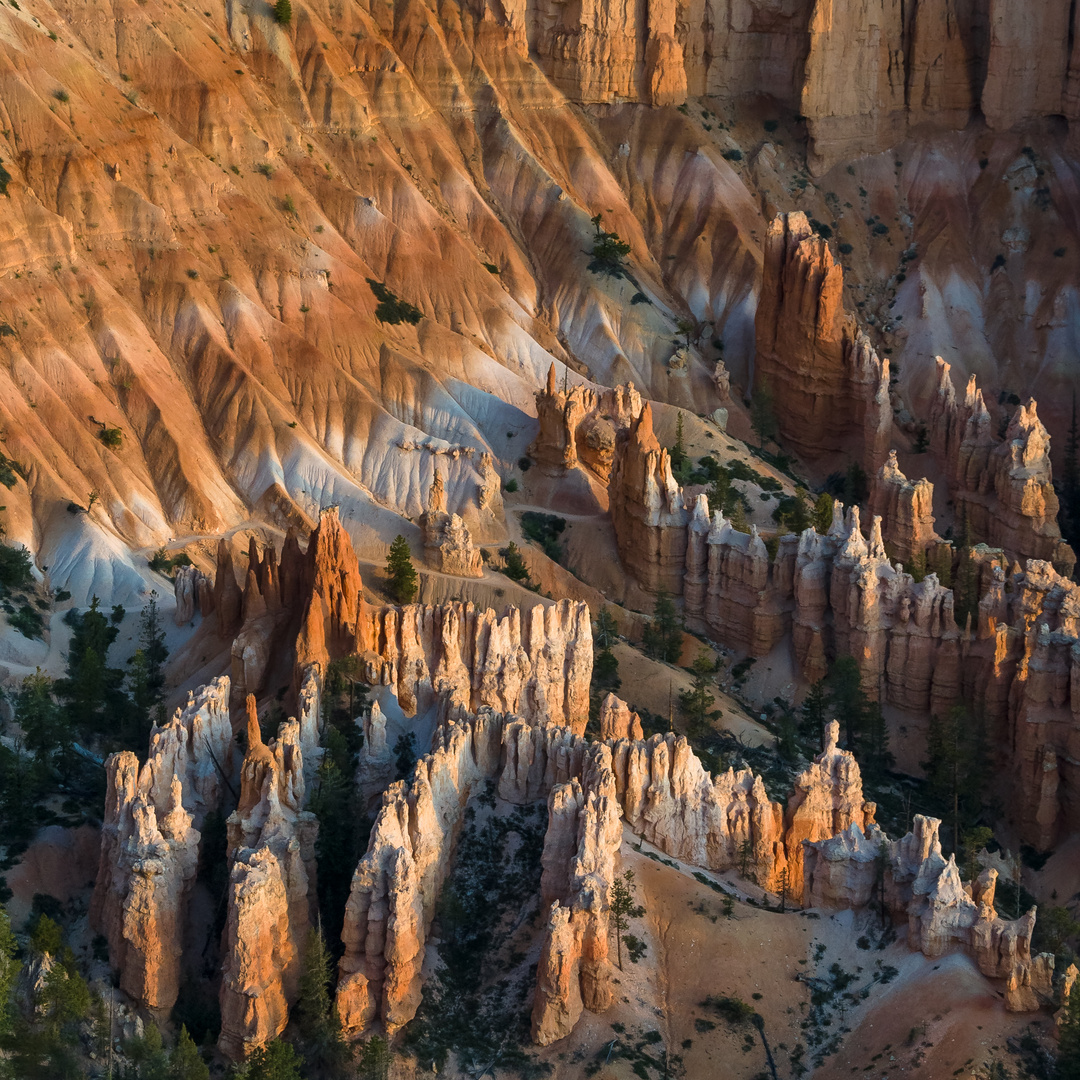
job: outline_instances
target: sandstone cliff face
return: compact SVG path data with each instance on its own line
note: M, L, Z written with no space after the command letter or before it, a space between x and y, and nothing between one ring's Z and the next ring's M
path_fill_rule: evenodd
M617 852L622 839L622 827L609 746L594 745L581 780L552 787L548 799L548 824L543 853L542 901L551 906L537 973L537 986L532 1015L532 1041L544 1046L570 1034L584 1007L594 1012L604 1011L613 1001L608 957L608 912Z
M854 456L872 476L884 462L892 424L888 360L880 359L843 306L843 272L825 240L814 233L804 212L777 215L770 225L765 242L762 288L755 318L755 385L770 390L783 442L809 462L834 453Z
M926 478L910 482L900 469L893 449L875 478L870 500L870 513L882 519L881 532L887 539L887 549L895 560L907 564L917 555L923 555L936 540L933 512L933 486Z
M429 494L428 504L419 522L424 538L426 555L431 565L442 573L470 577L481 577L483 572L481 552L473 545L470 533L464 522L457 514L451 515L447 512L446 493L441 473L436 473Z
M229 679L222 677L188 697L190 703L167 724L152 731L147 761L141 767L134 753L113 754L106 763L107 785L100 864L91 907L91 922L109 941L110 962L120 972L121 988L144 1008L167 1013L175 1003L180 987L180 951L188 894L197 870L200 836L197 829L209 811L218 809L225 787L221 771L230 768L232 733L228 714Z
M773 888L786 863L783 841L783 811L779 803L770 802L761 779L749 770L729 771L714 778L708 774L683 737L671 733L636 742L618 740L611 749L617 793L627 824L648 841L675 858L710 869L723 870L739 863L739 846L750 841L755 878L764 888Z
M281 1033L288 1023L290 1007L295 1004L306 936L313 922L315 887L315 844L319 825L313 814L304 810L306 788L300 723L293 718L280 725L276 740L263 744L253 696L247 698L247 749L242 767L239 806L227 821L228 851L231 863L222 946L222 980L219 995L222 1023L218 1046L227 1057L238 1060Z
M1053 955L1030 956L1030 942L1036 919L1035 908L1016 920L1001 920L993 906L998 871L988 867L969 885L962 883L954 857L943 859L938 833L941 821L916 814L913 831L897 841L889 841L875 825L866 835L857 822L834 838L805 844L804 902L809 906L840 908L865 906L879 887L884 888L884 899L894 919L907 921L910 947L933 959L958 946L970 950L984 975L1006 980L1005 1007L1011 1011L1033 1011L1052 998Z
M360 655L368 682L393 687L407 716L428 707L445 692L452 702L474 712L485 704L500 712L513 713L536 724L570 725L582 733L588 719L588 692L592 668L591 618L586 603L562 601L550 606L537 605L526 611L510 607L500 618L490 609L481 612L470 603L453 602L436 608L416 605L372 611L362 626Z
M957 398L950 375L950 366L939 357L937 361L938 384L929 421L933 451L942 463L956 507L957 522L967 521L973 537L1005 550L1011 557L1050 561L1066 575L1071 574L1076 556L1062 540L1057 521L1059 506L1052 484L1048 433L1038 418L1034 400L1017 409L1001 442L993 435L991 418L973 376L969 379L963 402Z
M396 781L385 793L366 853L355 870L342 935L345 951L340 963L336 1004L346 1034L359 1035L377 1021L391 1034L413 1018L420 1001L424 944L469 793L477 780L494 777L499 768L500 742L504 718L485 708L476 716L450 714L436 732L431 753L420 759L410 782Z
M688 519L681 489L673 478L667 450L660 447L653 430L651 408L647 403L638 418L621 438L609 489L611 517L623 566L643 588L654 592L663 589L671 595L682 595L686 554L686 527Z
M539 430L528 452L541 468L557 476L580 464L590 469L603 482L607 482L612 470L617 436L639 418L642 410L642 398L632 383L598 391L579 384L567 390L558 390L555 368L553 364L549 370L546 387L535 395Z

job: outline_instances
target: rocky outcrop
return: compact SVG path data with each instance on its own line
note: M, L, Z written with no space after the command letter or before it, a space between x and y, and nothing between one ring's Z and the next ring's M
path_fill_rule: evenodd
M547 607L539 605L525 611L512 606L500 617L492 610L480 611L471 604L454 602L437 607L414 605L373 610L362 626L360 657L367 682L393 687L407 716L428 708L443 694L448 694L452 703L474 712L487 705L499 712L512 713L536 724L568 725L583 733L588 716L588 693L592 668L591 620L587 604L564 600Z
M180 566L177 571L174 581L175 604L174 621L177 626L184 626L192 621L197 611L204 618L214 610L213 582L194 566Z
M640 415L620 437L609 490L611 517L622 565L644 589L654 592L663 590L674 596L682 594L686 555L688 515L684 505L682 490L673 478L668 451L661 447L654 433L651 408L647 402Z
M740 864L743 859L740 849L748 842L755 878L763 887L774 888L786 864L783 840L783 811L780 804L769 801L762 779L748 770L730 770L713 778L704 768L683 736L670 733L635 742L620 740L611 747L617 794L627 823L644 838L674 858L710 869L723 870Z
M765 242L762 288L755 319L755 387L770 393L782 440L803 458L811 462L832 455L854 456L872 476L885 461L892 421L888 359L880 359L852 316L843 309L843 272L825 240L814 233L804 212L780 214L770 224Z
M558 390L555 367L551 365L545 389L537 392L536 402L539 431L528 452L541 468L557 476L581 464L588 468L603 482L607 483L612 470L617 436L639 417L642 410L641 396L632 383L599 390L580 384L568 389Z
M839 725L835 720L826 724L824 750L796 780L785 813L784 843L787 853L787 891L792 896L801 897L804 891L803 870L804 843L828 839L855 826L864 833L874 820L875 804L864 801L860 770L852 753L838 748Z
M336 506L321 512L318 526L309 539L304 576L300 630L296 640L296 663L299 671L316 662L324 668L331 659L356 652L360 641L360 627L366 614L359 566L351 540L341 521Z
M894 449L875 477L870 502L870 510L873 515L881 518L883 536L887 537L886 549L892 559L908 564L918 556L925 562L925 553L937 539L934 527L933 505L933 485L926 479L909 482L899 467Z
M805 844L804 904L829 908L859 908L868 903L875 891L896 920L907 920L909 946L934 959L959 946L971 952L984 976L1006 980L1005 1007L1011 1011L1033 1011L1052 998L1053 955L1030 956L1030 943L1037 916L1034 908L1016 920L1000 919L993 906L998 871L988 867L969 885L962 882L954 857L943 859L938 833L941 821L916 814L913 831L897 841L889 841L875 825L866 835L857 822L833 838Z
M452 710L436 732L431 752L420 759L409 782L397 781L386 791L365 853L355 872L346 909L342 936L345 952L340 962L336 1004L346 1034L360 1035L376 1021L390 1034L412 1019L420 1002L424 946L468 796L476 782L497 775L504 718L487 709L472 717Z
M300 722L292 718L280 725L276 740L263 744L254 698L247 697L247 747L243 764L238 808L227 820L228 850L231 865L226 900L226 922L222 943L222 978L219 996L222 1020L218 1048L235 1061L278 1036L288 1023L289 1010L296 1000L307 932L313 923L315 895L315 843L318 831L317 818L303 808L306 791Z
M1071 574L1076 554L1063 542L1057 522L1059 506L1052 482L1048 434L1037 415L1035 401L1017 407L1002 441L994 435L990 415L973 375L968 382L962 403L955 394L948 363L937 357L938 384L929 419L932 449L943 466L955 507L958 528L967 530L973 539L1001 548L1011 557L1051 561L1062 573Z
M632 741L644 740L639 714L631 711L628 705L613 693L608 693L601 703L598 718L601 741L613 741L621 739Z
M424 538L426 558L431 566L442 573L468 577L480 577L483 573L481 552L473 545L470 533L463 520L456 514L447 513L446 493L441 473L436 472L429 492L428 505L419 522Z
M568 727L531 724L522 719L512 718L507 721L502 733L503 763L498 786L499 796L509 802L524 805L546 797L553 786L567 783L581 775L588 751L588 741Z
M608 913L617 852L623 836L609 747L601 744L593 747L580 782L576 779L552 788L548 798L548 823L542 859L542 899L549 912L537 974L537 986L532 1015L532 1038L539 1045L547 1045L570 1034L583 1008L602 1013L612 1002L611 976L608 961Z
M200 836L198 829L207 813L219 807L231 765L231 729L228 710L229 680L224 677L190 695L187 707L177 710L169 724L152 729L147 760L141 767L135 755L126 751L111 756L106 763L106 801L102 831L100 864L90 911L91 924L108 939L111 965L120 972L120 988L143 1007L164 1014L175 1004L181 981L181 948L189 892L198 864Z

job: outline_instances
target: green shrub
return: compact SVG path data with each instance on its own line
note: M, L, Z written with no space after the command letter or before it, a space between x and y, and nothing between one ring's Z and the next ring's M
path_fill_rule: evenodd
M723 152L722 156L728 161L737 162L742 160L743 155L740 149L728 149Z
M43 637L44 621L40 613L27 603L23 603L14 614L9 615L9 621L12 628L17 630L25 637L32 639Z
M0 483L10 489L14 487L16 480L20 476L25 480L25 472L19 463L0 452Z
M737 1026L747 1022L754 1016L755 1012L752 1006L737 997L731 996L710 996L702 1002L702 1006L710 1008L730 1023Z
M499 266L488 262L483 262L482 264L489 273L496 275L500 274Z
M120 428L107 426L103 424L97 436L104 446L110 449L117 450L121 448L122 444L122 432Z
M519 490L518 481L514 478L510 478L504 485L504 490L509 493L513 493Z
M397 325L403 322L416 326L423 317L423 313L415 306L398 298L384 283L368 278L367 282L373 293L379 302L375 311L375 317L381 322L393 325Z

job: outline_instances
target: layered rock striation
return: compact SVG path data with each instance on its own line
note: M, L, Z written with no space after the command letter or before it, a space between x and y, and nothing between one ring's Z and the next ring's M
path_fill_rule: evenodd
M620 437L609 489L611 516L622 565L644 589L654 592L663 590L672 595L682 595L685 569L688 516L682 490L673 477L668 451L661 447L654 433L651 407L646 403L639 416Z
M885 460L892 423L888 360L879 358L854 318L843 308L843 270L834 258L827 242L814 232L804 212L780 214L770 224L765 240L762 288L755 318L755 384L758 393L770 392L782 440L808 462L835 454L857 459L872 476Z

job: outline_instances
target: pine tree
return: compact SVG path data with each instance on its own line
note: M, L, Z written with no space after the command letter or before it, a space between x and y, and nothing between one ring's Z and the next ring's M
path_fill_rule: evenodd
M53 695L53 682L39 667L34 674L24 678L14 700L15 714L24 733L24 743L40 765L56 768L63 779L68 779L78 763L73 751L74 735L69 719L60 708Z
M618 954L618 967L622 970L622 949L624 933L628 930L630 918L641 918L645 913L645 909L637 904L634 894L634 872L628 868L621 878L616 877L611 888L609 913L609 924L616 937Z
M292 1045L279 1038L272 1041L254 1052L248 1060L243 1080L304 1080L301 1070L302 1062Z
M885 774L895 761L894 756L889 749L889 730L879 702L866 702L863 714L865 728L860 762L867 776L872 780L880 782L885 778Z
M290 0L276 0L274 7L274 13L276 21L281 25L285 26L291 22L292 16L292 9Z
M770 388L766 382L762 380L753 394L751 401L750 416L752 428L759 438L759 445L762 449L767 442L776 440L777 434L777 421L774 409L773 396Z
M746 879L750 880L750 869L751 865L754 860L754 848L751 840L747 838L740 843L737 849L737 854L739 861L739 870L740 876Z
M828 698L825 680L820 680L811 685L802 703L799 727L800 733L803 738L820 746L823 734L828 705Z
M1053 1080L1078 1080L1080 1076L1080 988L1075 984L1070 995L1064 1021L1059 1028L1058 1051Z
M682 478L689 464L685 448L684 435L684 419L682 411L677 414L676 427L676 436L675 443L670 450L669 457L672 471L676 478L683 482Z
M733 505L729 517L730 524L734 530L743 533L750 533L750 527L745 507L741 498L737 498Z
M973 819L981 808L982 795L986 782L985 737L982 724L962 706L956 706L943 718L931 716L927 739L927 760L922 763L931 793L942 802L951 821L954 852L958 852L963 820Z
M109 651L119 632L99 609L101 601L94 595L87 611L73 617L74 630L69 647L66 677L56 681L55 688L72 728L93 735L109 731L119 703L126 708L127 702L122 690L124 672L108 666Z
M674 604L665 591L661 590L657 595L652 621L645 627L643 635L643 646L646 654L656 659L672 663L677 661L681 652L682 640L682 626Z
M209 1069L202 1059L194 1042L191 1038L185 1026L181 1025L177 1042L170 1055L169 1064L169 1080L209 1080Z
M357 1074L358 1080L387 1080L391 1059L391 1054L389 1046L386 1040L379 1036L373 1036L360 1047Z
M0 1046L10 1033L12 1021L12 993L19 970L19 966L16 959L17 945L6 910L0 904Z
M840 724L847 750L854 751L858 741L866 726L868 701L862 688L861 675L857 664L853 657L846 655L837 658L828 675L829 701L832 714Z
M418 591L418 576L412 561L410 548L404 537L399 534L391 544L386 564L386 568L391 592L398 604L407 604L413 601Z
M701 650L692 665L693 675L692 687L679 691L680 710L687 722L689 732L697 737L704 734L707 729L708 714L715 700L710 690L713 681L714 665L712 658L707 651Z
M594 641L603 649L608 649L618 636L618 623L605 605L597 615L594 637Z
M816 499L812 516L812 522L816 531L822 535L826 535L832 523L834 499L828 492L822 492Z
M329 989L332 976L332 962L320 927L309 930L299 986L298 1009L298 1024L303 1040L304 1055L310 1074L325 1077L343 1076L352 1060L352 1051L344 1040L337 1012L332 1004Z

